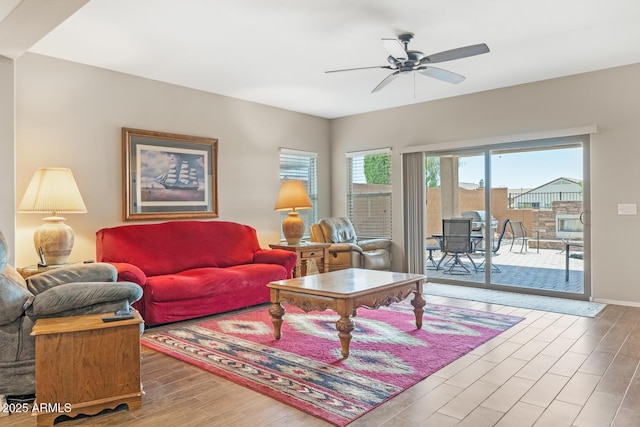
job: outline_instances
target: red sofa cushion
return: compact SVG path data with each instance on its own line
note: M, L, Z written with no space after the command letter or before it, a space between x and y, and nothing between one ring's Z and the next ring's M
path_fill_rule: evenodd
M249 226L231 222L217 221L181 221L155 224L128 225L103 229L97 232L97 259L103 259L113 263L129 263L138 267L148 276L155 276L204 267L226 267L254 262L254 255L260 248L255 229Z
M179 273L148 277L145 291L153 301L166 301L189 300L227 294L236 295L238 300L242 299L247 292L254 293L258 292L262 294L266 301L269 297L269 291L266 283L276 280L286 279L287 273L283 266L274 264L248 264L240 266L223 268L201 268L184 271ZM259 286L255 284L264 284Z

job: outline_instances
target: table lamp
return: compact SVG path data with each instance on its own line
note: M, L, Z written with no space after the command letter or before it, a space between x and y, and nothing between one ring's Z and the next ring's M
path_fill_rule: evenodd
M19 205L18 212L25 213L37 213L44 212L51 213L51 216L44 218L45 223L36 229L34 236L34 245L43 266L65 264L71 252L74 242L74 236L72 228L64 223L65 218L57 215L61 213L86 213L87 210L71 170L67 168L39 168L35 172Z
M298 180L290 180L282 182L274 210L279 211L284 211L289 210L288 216L282 221L282 230L288 244L298 244L304 233L304 222L296 210L307 209L312 209L313 207L311 200L302 182Z

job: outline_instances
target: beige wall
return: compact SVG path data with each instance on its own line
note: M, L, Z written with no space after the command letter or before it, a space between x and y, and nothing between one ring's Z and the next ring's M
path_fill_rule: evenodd
M9 262L12 266L15 262L13 244L15 238L15 141L14 86L14 61L6 57L0 56L0 153L0 192L2 199L0 206L0 229L3 233L10 247L11 256Z
M17 160L16 187L18 203L35 168L45 166L71 167L88 209L88 214L67 214L67 223L73 227L76 234L76 243L69 261L77 261L95 258L95 232L101 228L122 224L122 158L121 127L127 127L218 138L218 184L219 220L235 221L256 227L263 248L279 239L280 215L273 210L279 186L279 147L319 152L319 212L322 217L329 215L329 121L324 119L100 69L27 53L16 61ZM33 231L41 223L39 214L13 214L14 208L8 214L17 217L16 262L19 267L37 262L32 242Z
M591 161L592 286L595 299L640 305L640 284L634 269L640 223L638 216L617 216L617 203L638 203L638 192L633 191L640 179L637 161L640 156L640 121L636 120L640 105L640 64L342 118L331 121L40 56L28 54L16 60L16 140L15 197L20 198L34 169L47 164L72 167L90 212L84 215L69 215L68 223L76 230L77 240L72 259L79 260L94 257L94 233L99 228L121 224L121 149L120 130L123 126L220 138L219 189L220 219L248 223L257 228L263 245L278 237L279 217L272 209L277 189L277 148L281 146L319 152L320 215L346 215L346 152L387 147L393 147L393 203L394 269L402 265L403 230L399 150L414 146L435 144L594 125L600 129L592 138ZM9 224L16 218L16 264L25 265L36 261L30 238L41 220L37 214L13 214L15 207L2 211L2 224ZM11 63L3 60L0 66L0 90L13 87ZM6 154L12 152L5 129L0 140ZM13 120L2 111L3 126ZM2 170L3 178L11 179L13 173ZM2 160L11 170L11 160Z
M617 216L617 203L639 203L640 193L635 190L640 180L640 169L637 165L640 157L640 77L640 64L534 83L337 119L332 122L332 185L333 215L345 213L345 152L385 147L393 147L393 196L401 194L401 157L399 151L408 147L504 136L596 125L599 131L591 138L591 214L592 232L591 269L593 294L596 300L623 302L640 305L640 282L637 271L629 267L636 264L640 234L640 219L637 215ZM403 247L402 216L402 199L394 196L394 244L397 249Z

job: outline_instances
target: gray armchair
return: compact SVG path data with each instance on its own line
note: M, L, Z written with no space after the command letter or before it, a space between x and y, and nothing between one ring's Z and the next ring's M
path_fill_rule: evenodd
M349 268L361 268L379 270L391 270L391 241L387 239L358 240L353 225L347 217L332 217L323 219L311 226L311 240L315 242L331 243L329 250L329 270L334 271Z
M7 264L9 258L7 241L0 231L0 402L2 396L23 396L35 394L35 339L30 334L35 321L40 318L72 316L84 314L107 313L129 308L129 304L141 298L143 289L136 284L127 282L116 282L117 273L115 267L105 263L80 264L52 270L48 272L32 276L25 281L13 267Z

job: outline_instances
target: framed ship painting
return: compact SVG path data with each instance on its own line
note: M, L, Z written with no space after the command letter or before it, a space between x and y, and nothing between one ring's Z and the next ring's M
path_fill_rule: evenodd
M217 139L126 128L122 128L123 152L123 194L123 220L178 219L211 218L218 217L217 188Z

